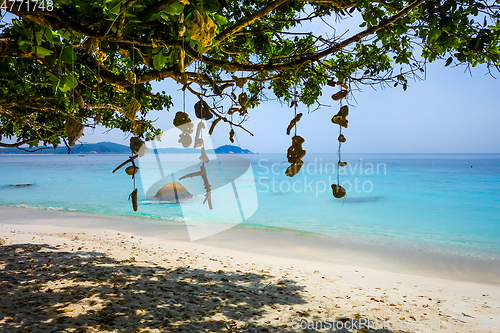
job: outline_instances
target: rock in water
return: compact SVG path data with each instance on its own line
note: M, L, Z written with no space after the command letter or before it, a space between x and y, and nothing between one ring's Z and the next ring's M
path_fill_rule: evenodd
M156 193L155 198L156 198L162 201L179 203L180 201L189 199L193 197L180 183L174 182L170 182L164 186Z

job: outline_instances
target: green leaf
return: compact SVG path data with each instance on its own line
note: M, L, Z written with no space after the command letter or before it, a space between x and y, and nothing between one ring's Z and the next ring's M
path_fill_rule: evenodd
M76 62L77 57L76 53L73 50L71 46L65 46L61 55L61 60L68 64L72 64L75 60Z
M453 58L451 57L449 57L446 62L445 67L449 66L452 62L453 60Z
M108 13L115 15L117 15L120 13L121 3L124 1L120 0L106 0L107 5L108 9Z
M48 56L49 55L53 53L53 51L40 46L32 46L32 52L36 52L37 56L42 57Z
M65 75L59 82L58 87L62 92L66 92L70 90L71 89L75 88L78 84L77 80L72 76L68 75Z
M167 58L164 54L163 49L160 49L159 52L156 53L153 58L153 65L157 70L161 70L165 64L168 59Z
M184 8L184 4L178 1L176 1L176 2L165 8L162 12L163 13L165 13L173 15L179 15L183 12Z
M202 2L202 7L200 8L198 8L200 12L205 13L211 14L216 13L218 9L218 5L217 0L206 0Z
M219 14L215 15L214 16L213 18L215 23L219 26L221 26L227 24L228 22L227 18L221 15L217 15Z
M43 34L42 31L38 31L36 32L35 33L35 38L37 45L41 45L42 41L43 41L42 36L43 38Z
M33 44L31 41L25 40L18 40L18 45L20 50L24 52L26 50Z
M59 80L58 77L53 74L49 72L46 72L47 77L52 81L55 82Z
M71 32L67 30L65 30L65 31L62 35L63 38L67 40L70 40L71 38Z
M47 28L44 32L44 36L48 42L52 44L54 42L53 37L52 30Z

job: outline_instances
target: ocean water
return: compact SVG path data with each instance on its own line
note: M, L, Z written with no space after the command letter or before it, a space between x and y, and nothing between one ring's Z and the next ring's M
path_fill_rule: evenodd
M344 154L343 159L349 164L337 175L335 167L337 157L332 154L308 154L304 159L304 165L300 173L292 178L285 176L284 171L288 165L283 154L242 155L251 162L254 179L238 185L248 190L239 192L239 206L252 201L256 191L257 204L255 212L241 223L252 227L273 228L314 233L333 239L350 240L367 244L389 244L412 247L417 250L436 249L445 253L451 253L500 260L500 154ZM151 177L147 170L156 168L156 161L140 162L141 171L136 181L139 192L139 212L134 212L128 198L133 189L133 180L121 170L113 174L111 171L129 157L121 155L0 155L0 205L41 209L78 211L103 214L139 216L149 220L152 225L162 223L202 221L208 223L224 222L224 217L212 222L203 209L190 209L189 219L185 217L181 205L159 202L146 198L142 178ZM184 155L173 155L166 169L179 170L189 164ZM332 196L330 185L337 182L337 177L348 193L343 199L337 199ZM237 179L241 172L238 166L229 165L221 171L221 176ZM198 181L202 185L200 177L179 181L189 191ZM194 200L190 207L207 207L201 200ZM218 207L228 204L213 197L213 205ZM11 186L17 184L32 184L32 186Z

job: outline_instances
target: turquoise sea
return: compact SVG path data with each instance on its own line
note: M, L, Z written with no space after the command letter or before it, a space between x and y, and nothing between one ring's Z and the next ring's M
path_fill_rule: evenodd
M332 154L307 154L302 171L294 178L286 177L283 172L288 165L283 154L240 155L250 160L255 184L240 184L256 189L258 206L255 212L242 223L254 227L294 230L319 234L332 239L348 239L366 243L393 244L425 249L437 249L441 252L500 260L500 154L344 154L343 159L349 164L340 171L339 178L348 192L344 199L334 199L329 186L338 179L335 169L336 156ZM199 220L207 223L224 222L224 218L214 222L202 211L190 210L189 218L184 218L180 204L161 203L145 198L140 172L136 182L139 192L139 212L134 212L128 197L133 188L133 180L121 170L114 174L110 172L128 157L124 155L89 155L84 156L72 155L0 155L0 205L35 209L79 211L102 214L141 216L155 224ZM230 167L221 171L238 177L238 172ZM248 200L242 191L239 198L241 205ZM183 155L173 156L172 161L183 161ZM149 168L145 161L141 166L141 173ZM180 181L190 191L190 182ZM213 206L226 204L214 199ZM11 185L32 184L28 187Z

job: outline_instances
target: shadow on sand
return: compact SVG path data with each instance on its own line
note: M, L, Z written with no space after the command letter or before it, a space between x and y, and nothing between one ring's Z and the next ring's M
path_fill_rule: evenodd
M0 246L0 331L4 333L11 332L77 332L82 333L105 332L297 332L291 321L283 322L281 314L293 311L293 306L307 303L300 293L305 288L288 279L281 279L278 283L269 282L270 276L256 271L251 273L214 271L184 267L175 267L166 268L152 262L140 262L133 259L117 261L103 253L85 251L64 252L46 245L23 244L17 245ZM310 322L322 319L306 313L296 311L292 317ZM318 330L306 329L303 331L342 332L359 332L358 330ZM393 332L385 329L364 329L360 332ZM345 322L350 318L335 318Z

